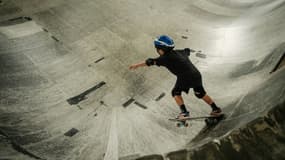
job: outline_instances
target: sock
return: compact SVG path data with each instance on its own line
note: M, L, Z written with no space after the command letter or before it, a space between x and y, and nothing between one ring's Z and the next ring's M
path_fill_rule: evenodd
M183 103L180 107L181 112L184 113L188 112L184 104Z
M215 103L212 103L211 106L212 110L217 110L218 108Z

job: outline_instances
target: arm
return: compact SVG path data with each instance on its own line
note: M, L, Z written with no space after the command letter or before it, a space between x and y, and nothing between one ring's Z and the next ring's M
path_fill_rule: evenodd
M138 69L136 68L147 66L147 65L144 61L142 62L130 65L129 68L130 69Z
M136 68L141 67L155 65L156 63L155 59L150 58L148 59L147 60L136 64L132 64L129 68L130 69L138 69Z

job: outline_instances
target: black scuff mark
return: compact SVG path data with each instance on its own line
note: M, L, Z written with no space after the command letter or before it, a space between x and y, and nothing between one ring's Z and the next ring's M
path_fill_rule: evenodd
M144 105L136 101L133 103L140 107L144 109L147 109L147 106Z
M52 36L50 37L56 41L56 42L60 42L60 40L54 36Z
M104 57L102 57L94 61L94 63L98 63L106 58ZM88 67L92 67L92 64L89 64Z
M93 62L96 63L97 63L105 59L105 57L103 57L97 60Z
M33 19L30 17L18 17L10 19L7 21L12 21L23 22L30 21Z
M158 101L162 99L165 95L164 91L163 93L162 93L154 100L157 101Z
M20 16L22 17L17 17L13 18L0 22L0 26L7 26L20 24L30 21L32 21L32 18L30 17ZM1 2L0 5L1 7Z
M67 102L71 105L75 105L84 100L88 98L86 96L92 92L100 88L106 84L107 83L103 81L93 87L89 89L78 95L71 98L67 99Z
M203 58L205 58L203 59L207 58L206 54L203 54L201 51L197 51L196 53L196 57Z
M125 108L135 101L135 99L134 98L130 98L130 99L126 101L123 105L124 108L125 106Z
M285 51L277 63L274 67L270 72L270 74L274 72L283 66L285 66Z
M79 130L75 128L72 128L63 135L70 137L71 137L78 133L79 131Z
M100 102L100 105L106 106L107 107L108 106L102 99Z
M48 29L44 28L42 28L43 30L44 31L48 33L49 32Z

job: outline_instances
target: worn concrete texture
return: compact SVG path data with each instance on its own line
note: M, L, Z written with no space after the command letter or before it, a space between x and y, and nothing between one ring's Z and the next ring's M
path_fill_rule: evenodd
M284 105L285 95L284 67L279 67L275 72L271 72L284 56L285 48L285 0L177 0L146 0L142 1L124 0L52 0L0 0L0 159L87 159L103 159L107 160L120 159L230 159L234 157L265 159L282 159L284 151L284 124L282 119L283 109L274 109ZM170 94L176 78L161 67L147 67L132 71L128 70L129 65L157 55L152 44L155 37L162 34L173 36L177 48L189 47L194 50L189 58L203 74L203 82L207 92L227 114L227 119L209 131L204 131L204 121L190 121L191 126L187 128L176 128L174 123L167 120L177 115L179 111ZM211 108L195 97L192 91L188 95L184 94L186 104L192 116L203 116L209 114ZM272 119L267 121L262 119Z

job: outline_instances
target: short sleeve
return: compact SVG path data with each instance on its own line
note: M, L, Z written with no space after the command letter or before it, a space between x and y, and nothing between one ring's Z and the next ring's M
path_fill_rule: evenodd
M155 64L158 66L166 66L167 62L167 60L165 56L161 56L154 59L155 60Z
M187 56L190 56L191 49L187 48L185 48L184 51Z
M189 56L190 56L191 49L187 48L179 50L175 50L176 52L183 55L188 57Z

